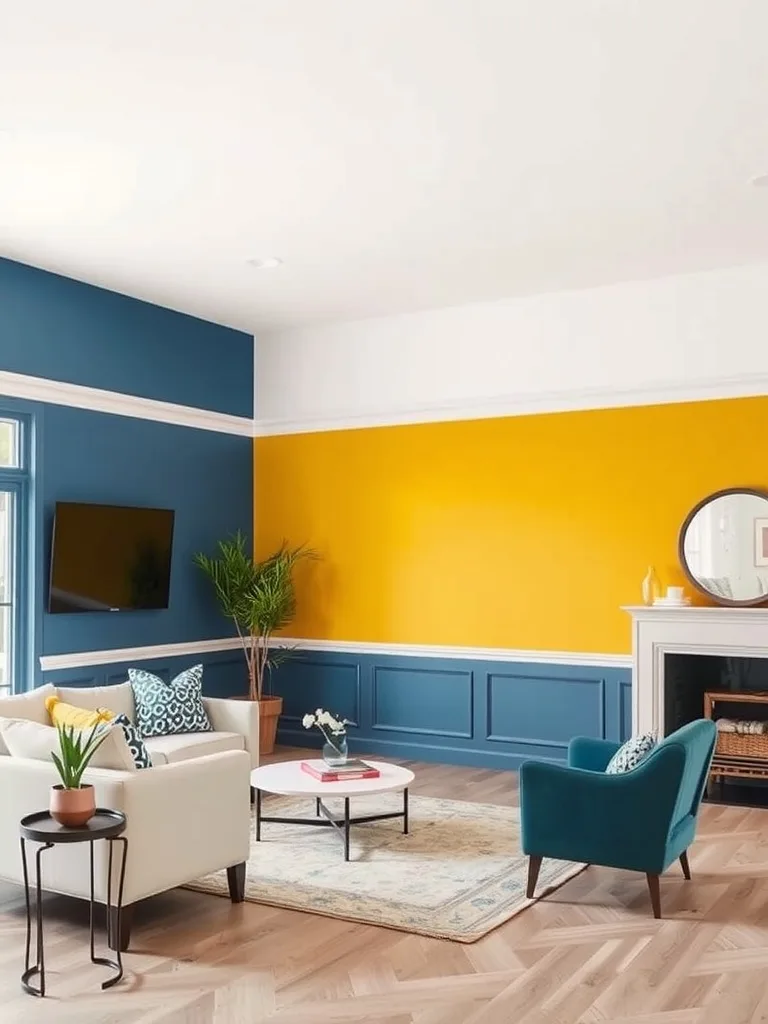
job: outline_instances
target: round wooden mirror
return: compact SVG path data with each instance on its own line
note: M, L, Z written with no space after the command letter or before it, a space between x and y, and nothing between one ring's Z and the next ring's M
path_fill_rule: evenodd
M768 493L748 488L732 488L713 493L697 504L686 518L680 531L679 555L683 570L693 586L719 604L731 606L749 606L768 602Z

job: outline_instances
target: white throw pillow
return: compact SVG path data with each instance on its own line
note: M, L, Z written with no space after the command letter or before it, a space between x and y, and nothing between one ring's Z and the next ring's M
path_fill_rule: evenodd
M114 715L124 714L133 722L135 715L133 696L133 691L130 682L126 682L107 686L57 687L56 692L62 701L76 707L91 710L99 708L105 708L112 711Z
M58 731L55 727L21 719L0 718L0 735L11 756L46 761L53 764L51 753L59 751ZM109 735L100 745L89 764L90 767L104 768L132 772L137 769L122 728L113 726L109 728Z
M37 689L21 694L0 698L0 717L26 720L44 724L50 724L50 720L45 704L46 698L54 694L56 690L50 683ZM9 751L5 745L0 734L0 755L8 755Z
M630 771L637 767L650 753L656 745L656 733L647 733L635 736L626 741L612 757L605 770L606 774L622 774Z

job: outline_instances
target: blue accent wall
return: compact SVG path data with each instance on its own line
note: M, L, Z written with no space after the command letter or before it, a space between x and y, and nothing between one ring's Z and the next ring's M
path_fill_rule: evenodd
M245 333L5 259L0 259L0 369L246 417L253 416L253 338Z
M22 567L25 603L19 614L29 638L23 649L23 677L13 680L17 690L52 679L94 684L125 677L126 665L118 664L50 673L40 671L39 656L205 640L233 635L232 625L221 617L207 583L191 562L195 550L212 550L218 539L240 528L250 536L253 522L253 459L251 438L62 406L20 401L0 396L0 411L27 416L30 437L32 511ZM246 417L253 415L253 339L246 334L0 258L0 369ZM172 508L176 512L169 609L157 611L48 615L47 606L51 526L56 501L77 501ZM206 664L206 692L246 692L246 678L239 652L201 657ZM163 674L183 668L189 659L171 659L155 665Z
M322 738L317 730L304 731L300 718L320 706L350 720L348 731L350 749L356 753L500 768L515 768L528 757L564 762L569 740L577 734L623 742L631 733L631 669L400 656L302 651L274 671L273 690L284 697L284 713L280 721L279 742L302 746L321 746Z
M42 485L43 525L42 594L47 599L47 575L55 501L78 501L175 509L175 517L169 606L168 610L111 613L42 614L42 654L183 642L227 636L233 629L220 615L208 584L191 560L196 550L212 551L217 540L239 529L249 532L252 503L252 442L250 438L63 407L46 406L39 421L43 459Z

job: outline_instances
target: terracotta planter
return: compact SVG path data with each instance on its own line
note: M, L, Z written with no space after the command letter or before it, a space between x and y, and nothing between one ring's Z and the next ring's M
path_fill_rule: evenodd
M51 788L49 808L51 817L64 827L79 827L85 825L93 816L95 812L95 794L93 786L86 784L77 789L66 789L61 785L55 785Z
M265 696L259 700L259 722L260 744L260 754L273 754L279 717L283 707L283 697Z

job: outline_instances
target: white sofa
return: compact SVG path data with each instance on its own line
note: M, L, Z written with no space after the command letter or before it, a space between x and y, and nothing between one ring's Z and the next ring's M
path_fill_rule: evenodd
M89 767L83 780L95 785L97 805L122 811L126 815L128 847L120 936L110 923L110 945L127 949L133 905L138 901L226 867L233 901L242 901L250 838L250 769L258 765L258 704L249 701L205 699L204 704L215 731L145 739L153 764L152 768L130 771ZM59 780L52 762L12 756L0 737L0 878L23 885L19 838L19 820L28 814L48 807L50 787ZM133 694L129 683L109 687L89 688L42 687L27 694L0 699L0 717L27 720L50 726L44 699L56 692L64 702L87 708L105 707L134 719ZM43 889L86 899L89 893L88 853L85 845L57 846L42 855ZM107 842L95 843L96 900L107 903ZM113 895L116 891L120 855L116 848L113 867ZM36 844L29 844L30 882L34 882L33 852Z

